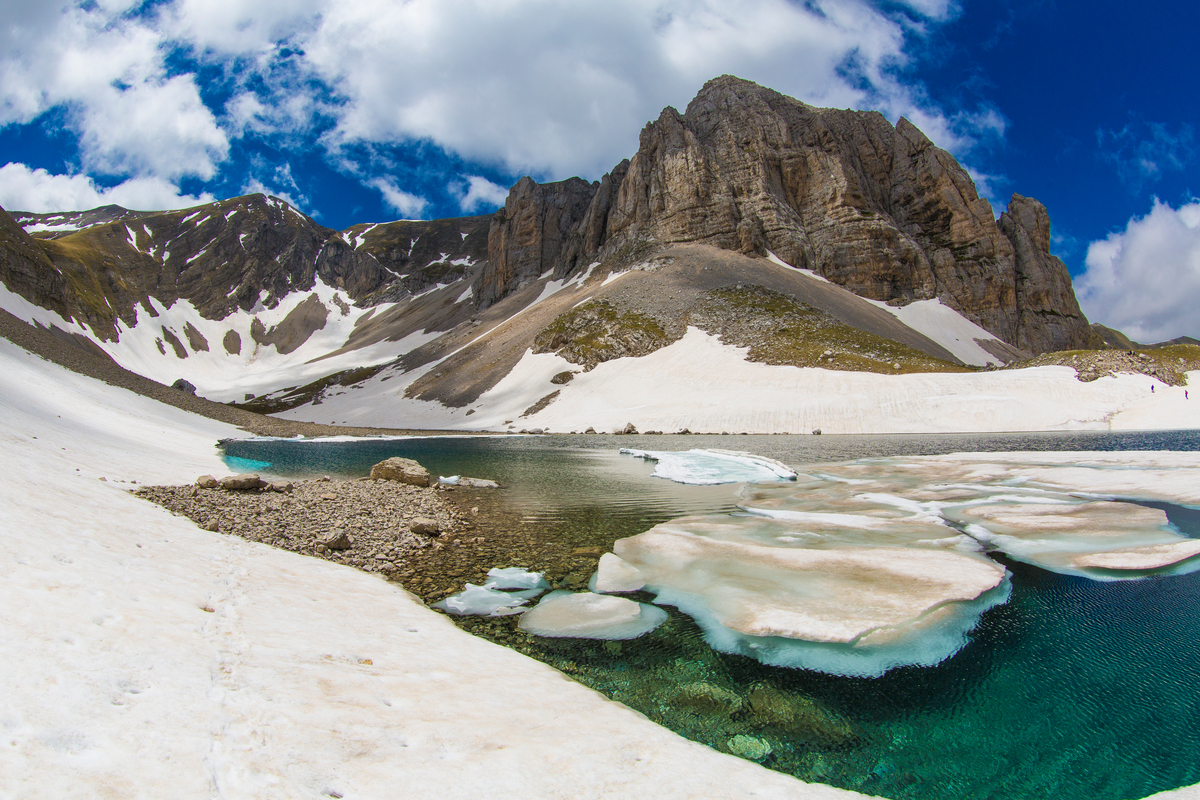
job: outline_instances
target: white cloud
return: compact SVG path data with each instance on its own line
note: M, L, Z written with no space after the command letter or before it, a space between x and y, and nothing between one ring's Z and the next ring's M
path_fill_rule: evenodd
M387 205L402 215L406 219L418 219L429 203L426 199L402 190L390 179L376 178L367 182L368 185L380 191Z
M1183 336L1200 337L1200 201L1195 201L1176 210L1156 199L1151 212L1144 217L1131 219L1123 232L1110 234L1106 239L1090 243L1086 258L1087 271L1074 282L1082 308L1091 320L1122 331L1136 341L1151 343Z
M458 193L460 195L459 204L462 210L469 213L485 209L490 210L505 203L509 190L480 176L472 175L464 177L467 182L465 187L460 186Z
M0 125L29 122L51 108L66 108L67 124L79 133L85 170L113 175L210 178L226 161L231 137L287 135L290 147L310 146L320 120L333 119L334 127L321 141L335 151L352 152L354 145L431 142L466 159L545 179L599 176L636 150L639 130L667 104L682 108L706 80L723 73L739 75L816 105L880 109L893 120L906 115L937 143L962 156L978 138L1003 132L1003 119L991 111L947 115L920 90L897 79L910 36L958 12L954 0L904 0L885 11L870 0L521 0L298 0L177 0L141 5L131 0L103 0L85 5L15 0L0 37ZM180 48L211 67L224 68L235 95L217 112L204 106L194 75L169 73L165 59Z
M170 179L186 176L211 177L228 151L228 140L210 110L203 104L193 75L168 76L164 60L164 39L147 21L122 16L130 2L110 2L85 9L74 7L57 10L56 17L30 17L24 26L10 25L0 57L0 125L29 122L50 108L66 107L68 125L79 134L84 166L89 170L112 175L153 176Z
M977 130L989 130L998 120L988 113L952 119L894 77L893 67L906 61L905 35L914 28L862 0L817 0L803 4L780 0L617 0L566 4L544 0L414 0L401 4L383 0L328 0L318 26L302 37L306 64L345 98L332 142L379 142L427 139L465 157L548 178L597 177L636 150L638 131L666 105L684 106L705 80L723 73L737 74L817 105L879 108L894 119L903 114L922 127L939 145L964 152ZM921 14L945 15L951 6L938 0L913 0Z
M0 168L0 205L6 209L43 213L72 210L85 210L109 204L114 204L137 210L161 210L185 208L213 201L214 197L206 192L198 196L181 194L176 186L159 178L136 177L109 188L98 187L87 175L52 174L43 169L31 169L25 164L11 162Z

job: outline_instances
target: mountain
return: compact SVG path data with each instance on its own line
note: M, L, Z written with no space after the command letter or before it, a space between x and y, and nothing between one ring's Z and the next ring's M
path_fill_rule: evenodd
M483 303L492 302L553 267L555 278L570 277L594 261L631 261L658 246L698 242L763 258L771 253L794 268L807 269L866 298L902 305L936 298L1009 344L1034 353L1098 345L1074 296L1067 268L1049 252L1050 224L1046 209L1038 201L1015 194L999 222L965 170L903 117L894 128L880 113L815 108L745 80L724 76L709 82L681 115L670 107L642 131L639 151L593 186L577 179L542 186L523 178L491 224L488 259L475 292Z
M184 378L206 398L313 421L387 426L516 427L521 419L561 419L601 376L712 347L724 348L714 361L891 375L965 372L1012 363L1044 351L1106 346L1079 310L1066 268L1050 254L1050 217L1038 201L1015 194L999 221L963 169L905 119L893 126L877 113L814 108L749 82L727 76L710 81L682 114L669 108L643 130L638 152L599 181L517 182L496 214L453 219L359 224L341 232L326 228L277 198L254 194L172 212L141 212L110 206L83 212L0 214L0 308L166 385ZM654 374L655 382L696 381L673 366Z

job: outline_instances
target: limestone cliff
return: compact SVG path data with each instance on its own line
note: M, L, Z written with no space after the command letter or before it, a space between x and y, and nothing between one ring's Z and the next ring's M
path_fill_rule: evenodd
M810 269L864 297L901 304L936 297L1008 343L1037 352L1094 345L1097 341L1076 303L1066 267L1049 253L1049 219L1038 202L1017 195L999 226L989 202L979 196L967 171L904 118L894 127L879 113L815 108L745 80L724 76L709 82L682 114L669 107L642 131L638 152L595 185L576 180L540 186L527 178L518 183L489 234L489 260L478 280L476 296L482 308L550 268L558 279L577 273L596 260L628 263L668 244L696 242L763 257L770 252L795 267Z

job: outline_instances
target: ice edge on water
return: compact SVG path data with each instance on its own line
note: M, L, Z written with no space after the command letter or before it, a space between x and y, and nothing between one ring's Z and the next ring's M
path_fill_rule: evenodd
M987 611L1008 601L1012 592L1011 575L1006 571L1003 582L973 600L952 602L929 609L922 617L909 623L912 628L908 635L901 629L895 642L876 645L827 643L781 637L755 637L724 627L709 610L701 597L668 588L646 587L656 594L656 603L675 607L693 619L701 629L706 643L715 650L749 657L770 666L804 669L845 676L876 678L894 668L906 666L933 667L955 655L970 642L969 635ZM921 626L920 620L944 609L950 609L950 615L931 626Z
M727 483L796 481L798 475L786 465L776 460L744 452L715 449L696 449L685 451L648 451L621 447L620 453L657 463L652 476L667 479L678 483L698 485L714 485Z

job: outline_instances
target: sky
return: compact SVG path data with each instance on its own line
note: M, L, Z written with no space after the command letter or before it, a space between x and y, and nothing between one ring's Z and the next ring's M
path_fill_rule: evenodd
M708 78L733 73L818 106L879 110L894 122L904 115L960 160L999 215L1014 192L1045 202L1053 220L1053 251L1067 263L1087 316L1147 343L1200 332L1200 134L1198 5L1154 0L1131 5L1100 0L298 0L5 0L0 16L0 207L32 211L76 210L112 203L141 210L177 208L258 191L277 195L332 229L363 222L486 214L499 206L518 177L558 180L577 175L593 181L636 151L640 129L668 104L682 110Z

